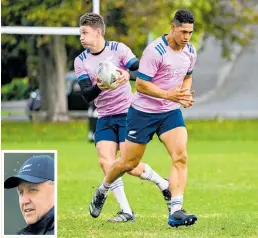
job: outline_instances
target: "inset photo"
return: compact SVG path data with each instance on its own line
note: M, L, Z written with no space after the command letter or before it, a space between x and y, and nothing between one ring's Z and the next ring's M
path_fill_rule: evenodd
M42 151L36 150L34 151L30 150L4 150L2 153L2 170L4 186L2 192L4 198L3 202L2 225L3 229L2 233L3 236L34 235L44 235L52 237L56 237L57 231L57 217L56 213L57 209L57 151L50 150Z

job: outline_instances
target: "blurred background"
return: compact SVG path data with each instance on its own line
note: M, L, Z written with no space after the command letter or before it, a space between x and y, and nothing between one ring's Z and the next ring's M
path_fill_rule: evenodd
M143 50L150 41L169 31L169 25L176 10L180 8L187 8L194 12L195 18L195 30L193 35L192 42L198 50L198 59L193 76L193 87L196 91L196 105L184 112L186 118L258 118L258 112L258 70L258 40L257 36L258 30L258 3L254 0L190 0L186 1L164 0L150 2L145 0L132 1L114 0L91 1L81 0L29 0L25 1L3 0L1 4L2 36L1 43L1 78L2 120L27 120L66 121L72 118L86 119L88 115L87 111L89 107L83 100L74 74L73 63L75 57L83 50L79 41L79 17L86 12L94 11L103 15L107 25L106 39L121 41L127 44L140 59ZM20 26L31 27L61 27L50 30L43 28L20 28ZM92 106L89 114L91 118Z

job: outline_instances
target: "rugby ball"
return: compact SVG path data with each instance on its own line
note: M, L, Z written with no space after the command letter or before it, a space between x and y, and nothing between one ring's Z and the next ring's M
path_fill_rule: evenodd
M100 81L105 86L108 88L113 89L117 88L118 84L117 85L117 80L120 74L117 70L117 68L112 62L108 61L103 61L98 65L97 72L97 76Z

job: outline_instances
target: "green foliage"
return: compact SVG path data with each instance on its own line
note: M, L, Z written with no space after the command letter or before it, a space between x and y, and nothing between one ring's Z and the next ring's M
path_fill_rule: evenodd
M227 1L217 0L190 0L186 1L176 0L169 0L153 1L143 0L139 1L127 0L121 0L117 1L111 0L101 0L101 13L105 18L107 25L107 38L122 41L129 45L137 55L140 55L147 42L147 37L149 32L153 32L154 36L157 37L169 31L172 18L177 9L182 8L186 8L192 10L195 15L195 32L193 35L193 42L196 46L205 33L212 35L224 41L224 54L227 55L230 51L230 43L236 42L242 45L247 45L252 34L250 29L246 28L247 25L258 23L258 14L247 0L240 1L236 0ZM79 17L86 12L92 11L92 1L77 0L79 1L68 0L64 1L60 0L28 0L15 2L6 0L2 2L2 18L4 24L14 25L55 26L78 26ZM74 45L78 50L79 44L78 37L66 37L66 42L70 45Z
M244 46L249 44L252 37L252 30L250 26L258 23L258 12L254 7L255 1L241 0L231 0L227 1L221 0L165 0L155 1L143 0L139 1L129 0L100 0L101 14L107 23L107 29L106 38L110 40L122 41L132 48L133 51L139 58L147 43L148 34L152 33L155 38L165 33L169 32L172 18L175 12L180 8L186 8L191 10L195 16L195 30L192 39L193 44L198 48L202 39L208 35L211 35L222 41L222 52L224 56L230 58L230 53L235 42L236 43ZM92 10L92 1L88 0L29 0L23 1L5 0L1 2L2 10L2 25L44 26L67 26L74 27L79 25L79 17L83 14ZM32 47L38 48L41 44L50 41L50 36L39 37L33 35L35 44L32 46L26 37L8 35L2 35L2 46L5 56L5 64L8 64L8 60L12 57L18 57L20 51ZM70 50L68 64L72 68L74 58L82 48L81 47L78 36L63 36L67 46Z
M11 83L3 86L1 88L1 98L3 101L10 100L14 100L25 99L29 97L30 90L29 85L29 81L27 77L25 78L21 78L23 79L17 78L13 79Z
M192 39L192 43L199 49L201 40L204 36L213 35L218 39L222 40L222 52L223 56L230 58L230 54L232 50L233 42L244 46L249 44L252 37L250 25L258 23L258 12L250 2L246 0L241 1L235 0L228 1L216 0L187 0L189 1L173 0L150 1L146 0L136 1L131 0L127 1L123 0L117 1L109 0L105 0L102 9L103 14L108 24L107 36L120 40L128 44L139 57L147 41L147 37L149 32L153 33L154 38L158 37L163 34L169 32L170 28L170 24L175 13L178 9L185 8L191 10L195 16L195 30ZM112 21L111 12L115 13L114 9L119 9L124 14L120 14L124 18L120 18L117 24Z

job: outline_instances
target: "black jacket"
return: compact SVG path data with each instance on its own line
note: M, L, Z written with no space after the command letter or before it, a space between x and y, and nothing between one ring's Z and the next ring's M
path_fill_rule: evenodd
M50 209L49 212L44 215L37 223L26 226L26 227L18 232L16 233L19 235L54 235L54 207Z

